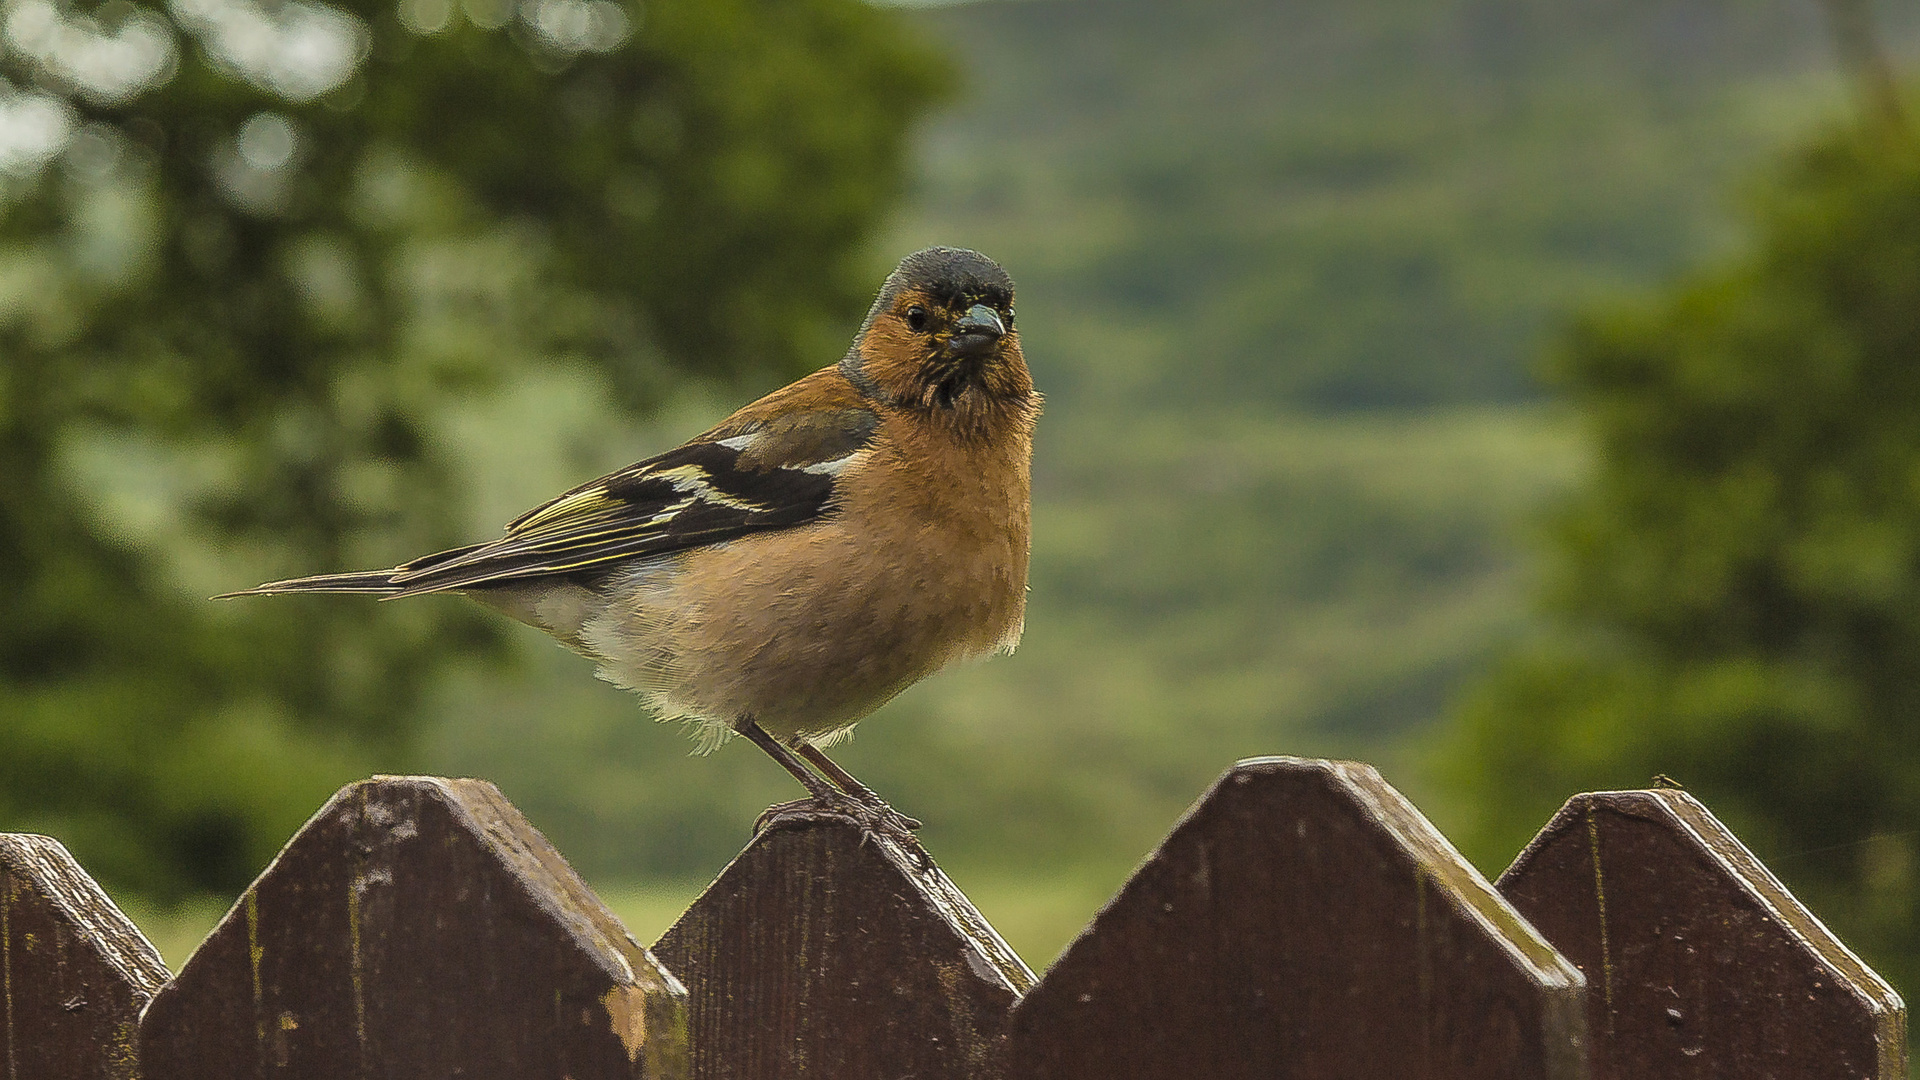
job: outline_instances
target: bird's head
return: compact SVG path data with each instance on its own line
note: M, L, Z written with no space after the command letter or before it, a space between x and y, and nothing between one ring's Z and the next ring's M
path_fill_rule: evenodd
M1014 290L1012 281L996 262L972 250L935 247L910 254L886 280L842 367L867 392L900 405L970 415L988 408L1013 404L1024 408L1034 393L1014 325Z

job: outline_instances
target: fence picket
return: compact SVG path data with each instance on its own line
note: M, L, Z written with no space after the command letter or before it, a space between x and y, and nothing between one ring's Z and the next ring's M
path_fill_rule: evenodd
M0 1007L0 1065L9 1077L32 1077L38 1080L130 1080L137 1075L133 1035L140 1010L170 976L158 953L56 840L31 834L0 834Z
M689 987L693 1075L701 1080L755 1080L810 1075L845 1080L983 1078L992 1074L1008 1008L1033 976L943 873L885 839L866 837L848 821L822 820L784 825L757 836L654 947L654 953Z
M1681 790L1586 793L1571 799L1500 877L1497 888L1588 976L1592 987L1588 1002L1594 1080L1660 1080L1667 1077L1776 1076L1808 1080L1906 1080L1905 1009L1898 996L1802 906L1704 806Z
M1195 807L1014 1010L1007 1053L1010 1077L1164 1080L1293 1077L1570 1080L1583 1076L1581 974L1528 927L1411 805L1364 764L1263 757L1234 766Z
M343 789L300 831L148 1007L140 1027L141 1069L146 1080L225 1078L512 1078L516 1080L679 1080L685 1076L684 990L621 927L538 832L490 784L472 780L380 776Z

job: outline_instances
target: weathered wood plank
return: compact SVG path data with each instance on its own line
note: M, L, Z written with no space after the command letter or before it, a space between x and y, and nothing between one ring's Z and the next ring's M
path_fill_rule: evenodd
M693 1074L701 1080L755 1080L815 1076L844 1080L978 1080L991 1075L1008 1007L1032 982L1032 974L943 873L884 839L866 837L850 822L828 819L784 824L756 837L654 947L655 954L689 987Z
M1705 807L1681 790L1587 793L1571 799L1498 880L1501 892L1587 974L1592 989L1588 1002L1594 1080L1728 1077L1792 1077L1796 1080L1906 1080L1905 1008L1897 995L1807 911Z
M0 1026L0 1066L6 1076L42 1080L130 1080L137 1075L134 1057L134 1031L140 1010L170 976L156 950L55 839L27 834L0 834Z
M344 788L301 830L146 1010L139 1034L145 1080L236 1078L439 1080L448 1077L556 1080L685 1077L685 993L626 932L543 838L490 784L473 780L379 777Z
M1583 977L1520 918L1412 806L1364 764L1290 758L1244 760L1219 780L1014 1010L1008 1047L1010 1077L1163 1080L1262 1078L1572 1079L1583 1076Z

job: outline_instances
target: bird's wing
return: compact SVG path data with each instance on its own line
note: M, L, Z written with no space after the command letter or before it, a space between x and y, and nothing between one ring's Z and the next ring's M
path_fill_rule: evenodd
M880 418L871 410L856 407L803 410L714 430L685 445L573 489L514 520L498 540L417 560L392 571L393 597L472 586L496 581L579 572L618 560L661 555L818 520L834 511L836 477L871 446Z

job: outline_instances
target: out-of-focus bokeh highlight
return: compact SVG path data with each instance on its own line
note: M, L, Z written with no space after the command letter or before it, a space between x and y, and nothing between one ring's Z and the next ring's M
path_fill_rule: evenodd
M881 8L848 0L278 0L4 0L0 30L0 829L52 832L134 907L173 961L336 785L373 771L461 773L494 779L646 937L665 926L792 783L747 747L702 756L546 638L449 599L203 598L272 576L374 566L484 535L551 493L675 443L754 395L837 358L880 276L903 252L934 242L981 248L1014 274L1026 351L1049 402L1037 452L1032 600L1020 652L916 686L863 725L841 760L926 825L926 844L1033 964L1052 956L1215 773L1251 753L1335 754L1376 761L1490 874L1575 790L1686 782L1903 990L1920 978L1920 126L1889 78L1920 45L1920 20L1857 0L1299 0L1040 0Z

